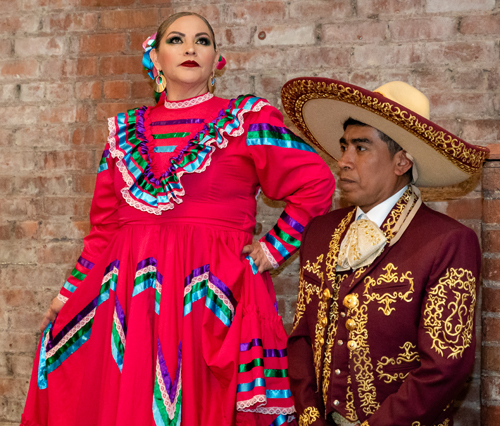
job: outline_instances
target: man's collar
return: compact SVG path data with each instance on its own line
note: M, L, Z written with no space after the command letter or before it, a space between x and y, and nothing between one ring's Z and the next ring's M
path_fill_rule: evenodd
M391 210L407 189L409 185L406 185L399 191L381 203L372 208L366 215L370 220L374 222L380 227ZM356 216L356 220L359 219L359 215L366 214L357 206Z

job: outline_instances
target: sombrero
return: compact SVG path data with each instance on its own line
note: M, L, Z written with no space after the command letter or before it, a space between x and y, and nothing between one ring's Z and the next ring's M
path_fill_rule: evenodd
M351 84L327 78L303 77L288 81L284 86L281 93L283 106L286 113L301 132L315 145L336 160L341 156L339 141L343 134L343 123L350 117L373 127L388 135L413 157L418 173L417 185L423 187L446 186L461 182L479 172L489 150L487 148L469 144L429 120L429 102L425 95L407 83L397 81L388 83L380 87L373 92Z

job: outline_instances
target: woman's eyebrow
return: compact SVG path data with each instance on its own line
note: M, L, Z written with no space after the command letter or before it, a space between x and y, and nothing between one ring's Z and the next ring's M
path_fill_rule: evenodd
M208 33L204 32L200 32L202 33L198 33L194 36L197 37L198 37L202 35L206 35L206 36L210 37Z
M173 31L167 35L167 37L171 35L172 34L177 34L183 37L185 37L185 34L182 33L177 31Z

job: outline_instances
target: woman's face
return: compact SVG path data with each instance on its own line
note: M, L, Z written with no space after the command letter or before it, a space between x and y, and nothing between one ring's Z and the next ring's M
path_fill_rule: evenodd
M167 80L167 91L170 82L194 86L206 84L217 64L218 54L214 48L214 41L206 24L196 16L191 15L179 18L170 25L161 40L159 46L151 51L151 57L157 70L162 71Z

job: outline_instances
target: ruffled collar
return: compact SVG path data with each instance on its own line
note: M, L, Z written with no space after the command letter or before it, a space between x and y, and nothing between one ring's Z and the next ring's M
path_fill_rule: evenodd
M145 127L145 119L149 114L149 108L145 107L129 110L127 114L119 114L108 121L110 132L108 140L111 157L119 159L116 164L126 185L121 190L124 200L131 206L141 211L153 214L159 215L163 212L174 208L174 203L180 204L185 193L181 178L184 173L201 173L210 165L212 153L218 148L225 148L229 142L226 136L233 137L241 136L244 132L244 121L243 117L246 113L259 111L265 106L270 105L266 100L246 94L230 101L229 106L220 111L215 119L205 125L203 129L193 138L189 142L176 157L170 159L171 166L158 177L153 172L151 167L150 144L147 136L149 131Z
M165 100L164 104L166 109L181 109L191 107L200 104L209 100L215 96L209 92L186 100L180 101L169 101Z

